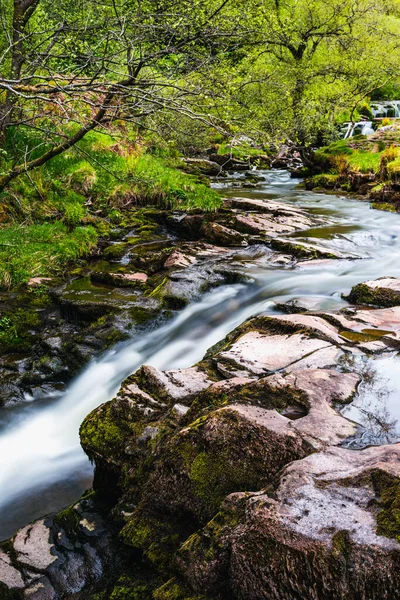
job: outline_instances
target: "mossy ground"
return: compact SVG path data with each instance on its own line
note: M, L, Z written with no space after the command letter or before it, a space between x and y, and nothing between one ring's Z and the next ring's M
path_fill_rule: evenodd
M63 274L65 268L73 262L89 255L96 245L99 237L108 237L112 226L125 227L137 225L140 234L146 233L140 224L133 221L139 206L157 206L163 209L190 209L215 210L221 203L221 196L195 177L178 171L179 160L170 156L157 156L149 144L132 129L116 125L102 132L91 132L77 146L28 175L19 176L0 196L0 205L7 210L0 211L0 288L9 289L20 286L31 278ZM8 143L14 152L35 143L21 127L18 132L10 130ZM122 247L113 250L117 254Z
M332 190L365 195L373 202L373 208L396 212L399 199L397 188L400 178L400 126L396 126L393 130L378 132L372 137L359 136L346 140L340 140L315 152L313 166L305 183L306 189L319 189Z

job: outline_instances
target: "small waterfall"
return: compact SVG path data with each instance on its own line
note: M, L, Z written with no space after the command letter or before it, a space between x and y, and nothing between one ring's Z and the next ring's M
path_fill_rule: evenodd
M375 119L376 118L400 118L400 100L395 100L393 101L385 101L375 102L371 103L371 111Z
M344 130L343 128L344 134L344 139L348 139L353 137L356 135L372 135L375 131L372 126L374 122L370 121L362 121L354 123L346 123Z
M387 101L371 102L371 111L375 120L386 118L400 118L400 100L393 101ZM343 139L348 139L358 135L372 135L375 131L373 127L373 121L362 120L358 122L347 122L343 124L342 132L343 134Z

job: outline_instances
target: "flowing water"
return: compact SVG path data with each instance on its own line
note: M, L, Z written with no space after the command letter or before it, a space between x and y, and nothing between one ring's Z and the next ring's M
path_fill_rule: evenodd
M245 269L251 276L253 283L224 286L214 290L187 307L172 321L158 329L117 347L89 365L61 397L48 397L0 410L0 539L5 539L19 527L33 519L74 501L91 484L92 468L79 445L79 424L91 410L114 396L124 378L144 363L163 369L188 367L202 358L207 349L250 316L261 313L272 313L276 302L282 303L295 298L306 298L314 309L339 309L347 305L340 295L357 283L384 275L400 276L400 215L371 210L367 203L330 195L318 194L296 189L297 183L284 171L264 172L267 180L255 190L234 190L235 179L215 186L225 188L224 193L262 199L279 199L327 219L326 226L308 231L310 238L335 249L363 257L358 260L324 261L295 268L272 265L256 260L257 252L244 250ZM400 417L399 399L400 381L394 377L389 382L390 393L382 392L393 421ZM397 356L390 356L384 364L384 375L389 378L400 368ZM370 388L364 394L367 403L378 401ZM349 416L356 420L363 415L362 410Z

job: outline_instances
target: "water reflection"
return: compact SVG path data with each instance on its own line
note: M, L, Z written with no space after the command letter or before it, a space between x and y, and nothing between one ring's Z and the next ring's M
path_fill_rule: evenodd
M350 448L362 448L372 445L392 443L400 441L400 358L397 353L378 357L363 358L357 357L351 366L351 370L361 373L362 381L353 402L342 410L342 414L347 418L361 425L358 434L344 444Z

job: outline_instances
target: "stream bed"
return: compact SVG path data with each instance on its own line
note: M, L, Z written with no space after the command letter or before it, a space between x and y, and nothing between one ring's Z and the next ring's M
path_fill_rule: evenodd
M400 276L400 215L370 209L366 202L301 190L286 171L265 171L265 181L253 189L236 188L237 178L213 183L224 194L248 198L280 200L326 219L326 225L291 236L306 241L314 241L338 251L359 257L352 260L324 260L301 264L296 267L257 262L255 250L242 249L241 258L250 282L227 285L214 289L185 308L169 323L136 339L120 344L97 360L90 363L62 395L52 395L1 409L0 414L0 539L6 539L27 522L52 511L59 510L76 499L91 485L92 467L79 445L79 425L89 412L115 395L123 379L145 363L163 370L188 367L200 360L208 349L249 317L259 314L276 314L276 305L299 299L314 310L339 310L347 305L341 296L357 283L383 276ZM355 447L397 441L400 436L397 422L400 417L400 362L396 353L372 358L356 368L376 374L365 378L353 403L344 410L345 416L363 425L362 435L348 444Z

